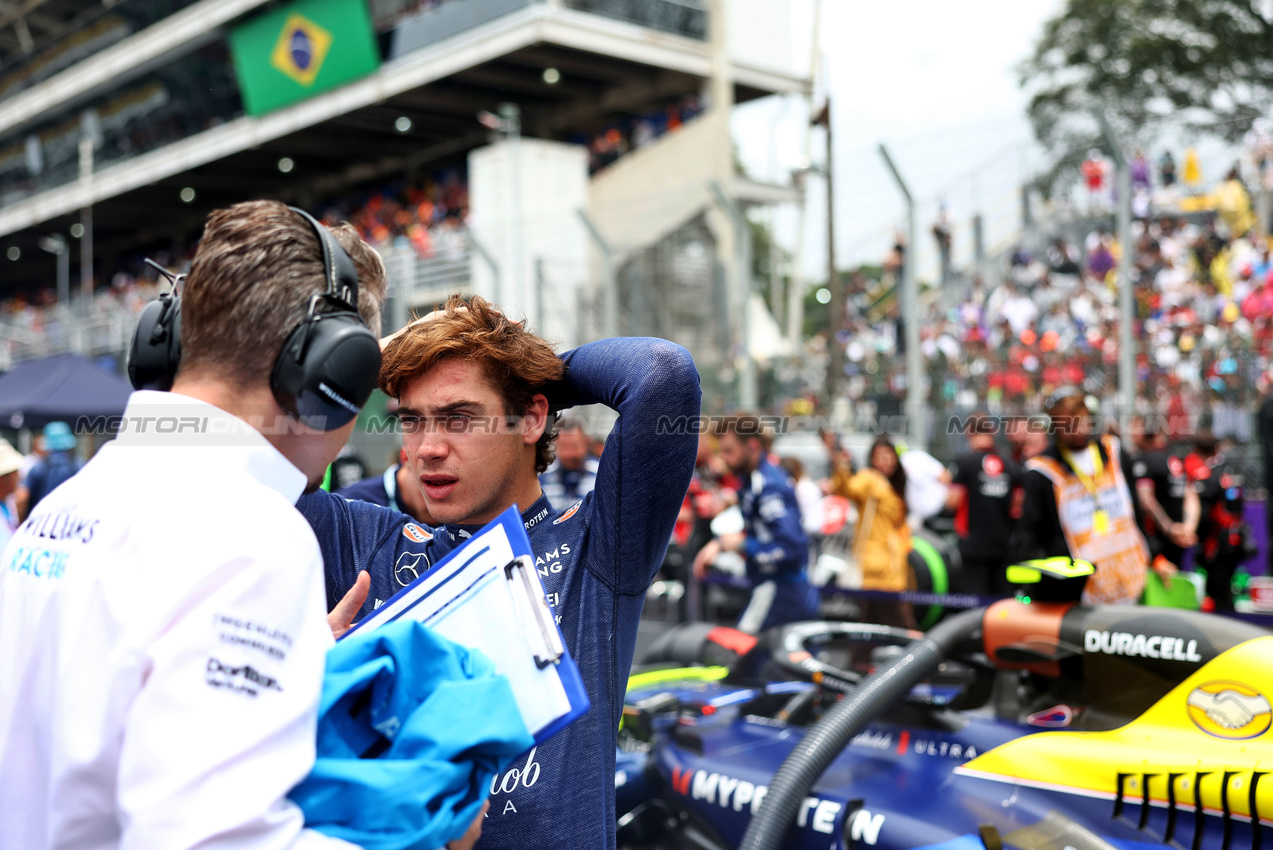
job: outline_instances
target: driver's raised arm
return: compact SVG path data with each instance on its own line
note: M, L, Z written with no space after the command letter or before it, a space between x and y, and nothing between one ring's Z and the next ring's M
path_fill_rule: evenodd
M606 551L623 552L623 559L616 558L610 575L598 575L599 579L625 593L644 593L653 575L648 569L621 571L619 564L660 564L694 469L701 397L698 372L689 353L682 346L657 338L617 338L586 344L561 356L567 367L561 398L553 400L559 408L596 403L604 404L620 414L602 452L593 496L596 508L608 518L592 527Z

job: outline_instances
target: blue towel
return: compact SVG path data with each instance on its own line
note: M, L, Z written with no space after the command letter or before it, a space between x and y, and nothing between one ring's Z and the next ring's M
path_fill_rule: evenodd
M482 653L453 644L417 622L401 620L373 630L356 632L329 650L318 722L316 763L312 773L289 794L304 812L306 826L372 850L432 850L462 836L479 813L495 776L535 744L518 712L509 683Z

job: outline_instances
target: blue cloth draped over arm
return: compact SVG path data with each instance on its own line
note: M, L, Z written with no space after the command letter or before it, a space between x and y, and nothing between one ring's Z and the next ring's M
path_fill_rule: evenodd
M317 759L312 773L289 795L304 811L306 826L371 850L433 850L461 837L480 812L494 777L535 744L518 711L510 685L485 656L445 640L416 621L401 620L373 630L355 633L329 650L318 722Z

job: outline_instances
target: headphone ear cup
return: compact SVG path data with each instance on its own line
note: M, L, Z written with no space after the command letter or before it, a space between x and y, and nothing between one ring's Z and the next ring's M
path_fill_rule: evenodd
M314 315L298 325L289 336L278 356L271 377L271 387L278 403L290 415L309 426L326 431L336 430L352 420L366 402L377 383L381 357L378 341L356 313L339 312Z
M180 360L180 298L166 293L145 307L140 316L131 341L127 370L129 379L134 389L166 391L171 389Z
M305 345L305 339L315 321L312 317L304 320L294 328L287 338L276 360L271 373L271 390L277 402L292 417L298 417L297 397L303 384L303 360Z

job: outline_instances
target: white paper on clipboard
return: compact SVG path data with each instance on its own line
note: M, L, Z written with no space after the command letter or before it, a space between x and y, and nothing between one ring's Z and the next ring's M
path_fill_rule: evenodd
M493 662L497 671L509 679L521 717L538 742L586 711L589 704L576 668L566 653L533 562L520 518L514 507L469 540L348 633L371 629L406 616L418 620L454 643L479 650ZM510 540L509 528L521 539Z

